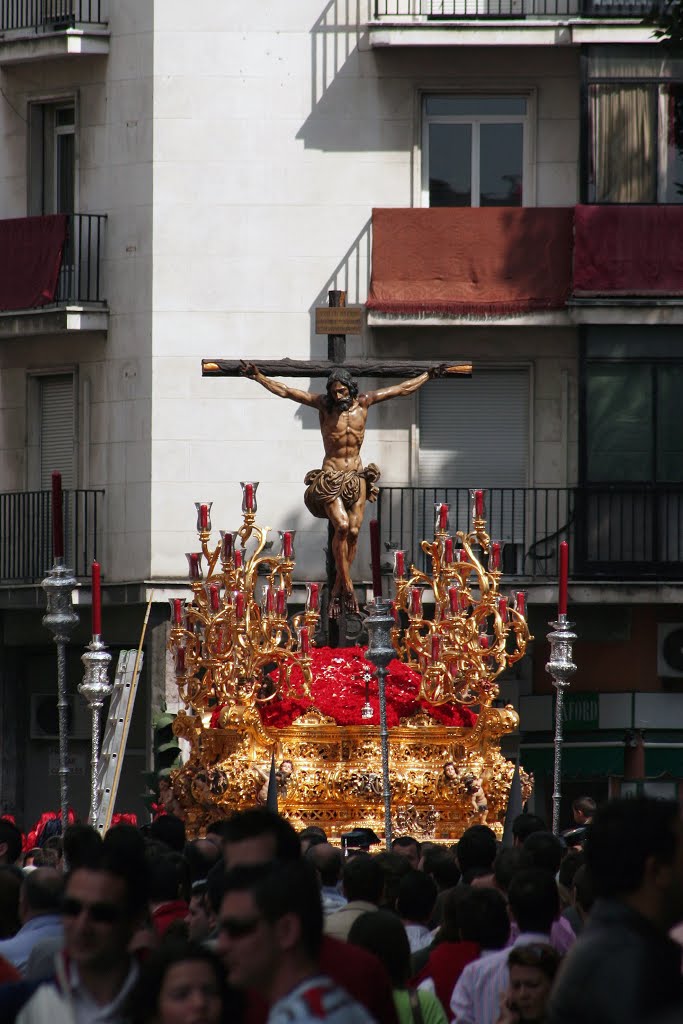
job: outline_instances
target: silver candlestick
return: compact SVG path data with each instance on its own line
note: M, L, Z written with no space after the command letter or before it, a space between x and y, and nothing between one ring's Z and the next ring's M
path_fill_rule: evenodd
M41 584L46 594L47 604L47 611L42 621L44 626L52 632L57 649L57 670L59 753L59 775L62 836L68 824L68 708L66 676L66 646L70 633L80 621L72 606L72 594L77 582L71 570L63 566L61 558L56 558L54 564Z
M564 707L564 689L569 686L572 676L578 667L572 662L572 646L577 637L571 630L572 623L568 622L566 614L559 614L557 620L549 623L553 630L547 635L550 646L550 659L546 666L556 690L554 753L554 764L553 815L552 830L555 835L559 835L561 792L561 764L563 735L562 726Z
M111 656L98 635L93 635L91 642L81 658L85 668L83 680L77 689L87 702L91 713L91 769L90 822L93 827L97 827L99 804L98 777L100 756L100 732L101 714L105 700L109 699L113 688L109 681L108 674Z
M394 624L394 619L391 613L391 601L377 596L369 605L370 615L364 620L369 636L369 644L365 657L375 665L378 683L383 783L383 791L385 822L385 841L387 850L391 849L392 834L391 825L391 799L389 769L389 742L386 707L386 683L387 665L396 657L391 638L390 631Z

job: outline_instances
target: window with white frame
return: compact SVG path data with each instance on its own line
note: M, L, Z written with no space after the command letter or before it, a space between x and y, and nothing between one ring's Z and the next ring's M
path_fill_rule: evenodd
M523 95L487 95L435 94L424 97L423 126L422 202L424 206L523 206L529 181L528 158L528 131L529 99Z
M29 159L29 213L34 214L73 213L75 200L76 157L75 136L75 104L73 99L67 98L56 102L32 103L29 109L30 154Z

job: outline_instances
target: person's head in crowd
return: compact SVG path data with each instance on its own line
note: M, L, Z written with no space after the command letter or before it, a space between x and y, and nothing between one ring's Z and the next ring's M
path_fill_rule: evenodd
M396 910L403 923L426 925L431 917L438 893L437 887L433 880L422 872L416 870L412 870L400 881L396 904Z
M433 879L440 893L452 888L458 884L461 874L454 856L448 851L433 844L429 849L425 850L423 845L421 861L423 872Z
M564 857L560 865L558 876L558 886L560 894L561 903L565 906L571 905L572 900L572 894L573 880L577 871L584 864L584 856L582 850L570 850Z
M458 865L464 881L469 883L472 872L476 869L486 869L491 873L497 850L497 843L495 835L492 830L486 825L479 824L468 827L457 843L456 850Z
M610 800L598 809L592 822L585 850L585 860L596 897L621 901L651 920L656 925L667 930L683 918L683 832L678 802L642 797Z
M92 858L98 856L102 841L100 833L90 825L81 823L75 823L67 826L63 839L63 854L69 871L73 870L82 863L87 862Z
M342 886L344 895L348 901L362 901L379 906L384 890L384 872L376 859L369 854L363 853L356 856L344 864L342 876Z
M579 826L584 826L591 823L597 808L596 802L591 796L580 796L573 801L572 806L572 813L574 822Z
M222 819L216 819L208 823L206 827L205 834L206 839L214 843L221 849L227 824L227 819L220 818Z
M573 904L578 912L582 921L585 923L589 915L595 900L594 890L589 871L584 863L578 869L573 878L571 891Z
M282 862L301 858L301 846L299 838L291 824L274 812L262 807L258 807L235 813L225 824L223 835L223 853L225 865L228 870L239 865L265 864L275 860Z
M185 919L188 939L197 942L202 942L209 938L215 926L215 917L211 911L207 895L208 881L205 879L196 881L192 885L187 915Z
M222 857L221 846L211 839L199 838L186 843L183 851L183 855L187 862L192 883L206 878L210 870Z
M308 826L298 833L302 853L306 853L311 847L328 843L325 831L318 826Z
M26 924L31 919L49 914L55 915L60 913L64 886L64 876L62 872L53 867L37 867L34 871L24 877L21 887L19 901L19 914L22 924Z
M13 823L5 819L0 819L0 865L11 865L17 863L22 853L22 834L18 827Z
M348 938L349 943L367 950L377 956L387 970L394 990L406 988L410 972L410 945L405 929L396 915L388 911L380 910L362 914L352 924Z
M534 943L512 947L508 957L509 979L506 997L509 1009L515 1013L520 1024L541 1024L546 1018L546 1006L553 982L559 966L560 958L557 952L548 944Z
M508 898L510 911L519 928L520 933L532 933L549 935L553 924L560 912L559 895L555 878L549 871L537 868L530 868L518 872L511 880L508 891Z
M526 812L517 816L513 821L512 826L513 846L523 846L526 839L535 832L543 831L547 831L547 827L543 819L536 815Z
M177 853L170 852L165 848L161 854L154 847L146 849L146 858L148 866L149 877L148 898L151 905L156 905L177 900L189 901L191 886L188 862L184 857Z
M510 931L510 921L505 899L496 888L481 888L461 887L456 893L449 894L449 911L455 918L458 941L476 942L483 950L495 950L504 948L508 940Z
M342 872L343 862L341 850L325 842L309 847L305 854L306 859L311 863L318 873L322 887L332 888L336 886L340 880Z
M36 868L45 866L45 858L43 849L39 847L35 847L23 853L22 862L22 867Z
M394 911L401 879L411 870L406 858L388 851L382 851L374 855L373 859L382 868L383 878L383 891L379 906Z
M224 971L220 960L212 951L195 942L175 942L166 944L153 953L145 965L128 1001L126 1019L132 1024L221 1024L226 1007L226 988Z
M530 856L534 867L540 868L550 871L554 876L558 873L562 859L566 851L566 845L561 838L548 831L537 831L528 836L524 842L523 848Z
M494 862L494 880L497 888L506 895L513 876L519 871L533 866L530 854L520 846L514 846L500 849Z
M182 853L186 842L186 832L184 822L179 818L172 814L166 814L158 817L151 823L150 830L150 836L157 841L165 843L168 848L177 853Z
M303 857L283 863L237 866L226 873L219 917L218 951L224 963L229 983L239 989L256 988L271 1004L306 977L315 974L323 936L323 913L317 878L313 868Z
M100 992L107 979L115 978L121 983L129 960L128 948L132 938L145 916L148 892L148 880L143 838L133 826L120 825L109 830L99 848L94 848L89 858L70 871L66 881L62 908L66 952L77 968L82 982L87 986L89 979L97 978Z
M420 863L421 850L420 843L414 838L410 836L402 836L393 840L392 845L392 852L407 859L409 864L412 869L417 870Z
M21 925L19 914L19 899L21 886L25 877L20 868L12 864L0 865L0 939L9 938L16 934Z

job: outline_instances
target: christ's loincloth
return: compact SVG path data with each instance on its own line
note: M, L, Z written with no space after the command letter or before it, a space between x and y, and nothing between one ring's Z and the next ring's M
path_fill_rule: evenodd
M341 498L344 508L348 511L359 501L361 493L361 481L366 480L366 501L375 502L380 491L375 482L380 478L380 470L375 464L371 463L360 471L353 470L349 471L325 469L313 470L306 474L304 482L308 485L304 495L304 501L311 514L318 518L328 518L328 508L337 498Z

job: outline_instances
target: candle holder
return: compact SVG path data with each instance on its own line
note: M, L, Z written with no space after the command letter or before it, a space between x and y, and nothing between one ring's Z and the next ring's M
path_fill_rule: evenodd
M70 633L80 621L72 606L72 593L77 584L72 570L63 566L61 558L57 558L41 585L46 595L47 611L42 621L44 626L52 633L57 649L57 673L59 752L59 782L62 830L68 821L68 706L66 676L66 646Z
M561 768L563 733L562 726L564 703L564 691L570 685L571 679L577 668L572 659L573 643L578 637L570 629L575 624L568 622L566 614L559 614L557 620L549 623L553 630L547 635L550 646L550 659L546 666L546 671L551 675L553 685L556 690L553 787L553 813L552 830L555 835L559 835L561 792Z
M382 785L385 825L385 843L387 850L391 850L392 835L390 778L389 773L389 738L387 722L386 695L386 684L387 666L396 657L392 637L395 624L392 612L392 601L378 597L368 605L370 613L365 622L369 638L368 648L365 657L375 665L378 688L380 719L380 735L382 762Z
M81 659L85 670L83 680L78 686L78 690L88 704L91 715L91 743L90 810L89 817L91 825L96 828L99 810L99 792L98 779L100 760L101 713L105 702L111 695L113 687L109 680L108 675L111 656L98 635L93 635L92 639Z

